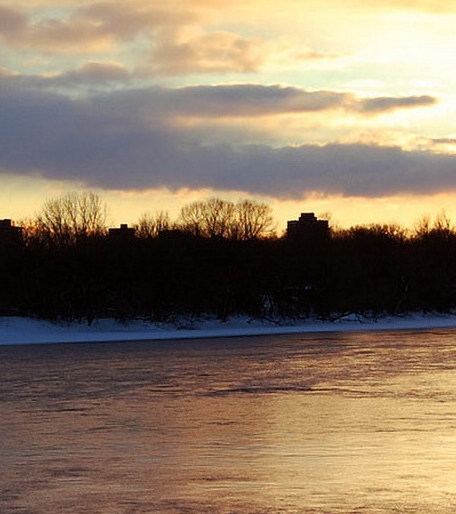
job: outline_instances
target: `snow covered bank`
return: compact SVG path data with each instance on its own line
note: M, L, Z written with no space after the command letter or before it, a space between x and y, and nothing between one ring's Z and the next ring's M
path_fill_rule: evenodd
M224 322L217 320L180 320L180 324L155 324L136 321L128 324L122 324L112 320L98 320L89 327L83 324L58 324L40 320L16 317L0 317L0 345L42 344L51 343L68 343L164 340L192 338L203 338L301 333L347 331L456 328L456 315L427 315L416 314L405 317L390 317L373 320L357 316L347 316L331 322L314 320L297 323L280 323L237 317Z

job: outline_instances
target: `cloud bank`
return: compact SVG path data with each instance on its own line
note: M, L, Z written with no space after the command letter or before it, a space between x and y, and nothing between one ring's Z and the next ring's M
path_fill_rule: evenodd
M425 106L435 103L435 98L427 96L395 98L384 97L364 99L349 94L326 91L309 92L298 88L271 86L245 85L184 87L175 89L156 87L109 92L74 98L56 93L52 88L60 82L81 81L84 76L90 81L122 79L124 71L114 64L102 66L87 65L75 72L51 78L36 77L29 79L3 71L0 75L0 170L21 175L40 175L47 178L84 181L88 187L137 190L151 188L236 190L282 198L299 198L311 192L352 196L382 196L397 193L429 193L456 189L456 156L435 154L427 151L404 151L398 147L360 144L332 144L273 147L263 144L210 144L189 127L172 124L174 117L195 117L223 122L230 117L265 117L285 114L316 113L334 109L342 109L362 115Z

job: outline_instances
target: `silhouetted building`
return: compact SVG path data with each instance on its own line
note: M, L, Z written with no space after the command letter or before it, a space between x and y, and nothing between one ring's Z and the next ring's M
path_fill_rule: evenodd
M109 237L115 240L120 241L129 241L135 238L135 228L129 228L127 224L121 224L119 228L109 228Z
M292 220L287 222L287 238L324 238L328 236L329 232L329 224L328 220L321 220L317 219L314 213L301 213L301 214L298 220Z
M22 242L22 227L18 227L14 225L13 221L10 219L2 219L0 222L0 244L16 244Z

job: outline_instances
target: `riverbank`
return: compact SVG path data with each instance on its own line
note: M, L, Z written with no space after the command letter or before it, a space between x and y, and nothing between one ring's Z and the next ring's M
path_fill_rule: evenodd
M33 344L137 341L246 336L322 332L383 330L400 330L456 328L456 315L424 314L411 314L403 317L385 317L373 319L357 315L341 317L333 321L308 320L299 322L287 320L274 321L253 319L245 317L232 318L225 322L214 319L193 319L181 318L172 323L153 323L138 321L127 323L121 323L108 319L96 320L91 326L75 323L53 323L48 321L18 317L0 317L0 345L18 345Z

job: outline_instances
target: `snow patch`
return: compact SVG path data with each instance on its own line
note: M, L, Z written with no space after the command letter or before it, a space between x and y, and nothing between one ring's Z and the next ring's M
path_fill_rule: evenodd
M74 323L65 324L20 317L0 317L0 345L15 345L61 343L74 343L165 340L197 338L206 338L282 334L382 330L401 330L447 328L456 328L456 315L432 315L414 314L402 317L388 317L372 319L355 315L342 316L333 321L308 320L298 322L287 320L263 320L244 317L233 317L224 322L213 318L196 319L190 318L179 319L172 323L153 323L141 321L135 321L128 323L121 323L111 319L98 319L90 326Z

